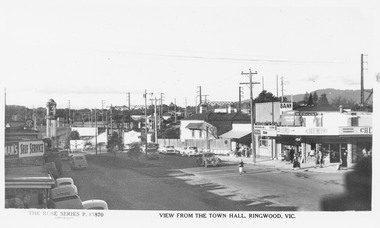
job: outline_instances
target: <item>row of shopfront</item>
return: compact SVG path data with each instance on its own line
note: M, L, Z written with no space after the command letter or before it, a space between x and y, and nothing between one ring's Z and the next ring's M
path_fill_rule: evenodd
M256 122L253 128L255 143L255 151L257 157L263 157L275 159L280 159L281 155L288 149L294 149L296 153L300 153L302 162L307 162L315 159L314 156L319 150L323 153L325 162L330 163L337 163L341 162L341 156L343 152L347 152L347 162L350 164L355 163L364 155L363 152L370 154L372 150L372 113L366 112L358 112L340 109L334 110L318 107L309 107L299 110L291 110L281 111L279 107L280 114L274 117L270 115L266 116L261 114L265 112L264 108L260 113L256 113ZM232 151L244 144L250 147L251 139L252 125L240 125L236 124L231 131L220 136L220 137L231 138L234 142L231 147Z
M370 126L361 127L357 126L353 127L339 127L339 134L329 134L329 129L320 127L306 128L308 127L286 127L266 125L255 125L254 129L255 133L256 147L256 155L260 157L269 157L273 159L279 159L284 151L289 148L293 148L297 152L301 154L302 160L304 162L314 158L315 153L319 151L323 153L326 162L331 163L340 162L341 154L345 151L347 151L347 159L348 163L356 163L364 155L363 152L368 153L365 155L370 155L372 148L372 127Z

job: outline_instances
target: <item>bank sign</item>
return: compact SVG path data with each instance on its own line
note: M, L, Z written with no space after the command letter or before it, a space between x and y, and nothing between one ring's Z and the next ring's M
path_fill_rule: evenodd
M372 127L370 126L366 127L340 127L339 130L340 134L343 135L372 135Z
M42 141L22 141L20 142L11 143L11 144L6 143L5 148L5 157L8 158L22 158L26 157L43 156L44 152L44 142Z

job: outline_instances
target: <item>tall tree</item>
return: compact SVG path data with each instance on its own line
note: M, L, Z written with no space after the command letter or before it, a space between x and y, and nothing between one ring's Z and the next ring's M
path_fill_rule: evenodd
M314 91L313 96L313 104L316 105L318 104L318 99L319 99L318 95L316 91Z
M260 103L271 102L278 101L281 99L279 98L274 96L272 93L265 90L263 90L254 101L256 103Z
M310 97L308 92L306 92L304 96L303 102L305 103L303 104L308 104L309 98Z
M318 102L318 106L329 106L329 102L327 98L327 96L324 92L324 94L320 94L322 95L320 96Z
M311 93L310 92L307 104L307 106L314 106L313 97Z
M66 139L65 148L67 148L65 149L70 148L70 140L78 140L80 139L80 135L78 131L74 130L75 131L71 131L69 135Z

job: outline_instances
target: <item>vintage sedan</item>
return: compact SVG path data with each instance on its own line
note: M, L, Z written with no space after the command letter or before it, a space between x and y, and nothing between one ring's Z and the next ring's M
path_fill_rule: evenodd
M146 155L149 160L155 160L159 159L159 156L158 152L156 148L147 148L147 150Z
M211 166L220 166L221 164L221 159L215 156L215 154L210 152L205 152L207 153L203 153L200 157L197 158L196 162L198 166L202 166L206 167Z
M198 156L199 154L198 148L194 146L189 146L191 147L184 147L182 151L181 150L181 155L183 156L187 156L189 157L194 156Z
M92 199L94 200L87 200L82 202L83 208L83 209L90 210L108 210L108 205L106 201L97 199Z

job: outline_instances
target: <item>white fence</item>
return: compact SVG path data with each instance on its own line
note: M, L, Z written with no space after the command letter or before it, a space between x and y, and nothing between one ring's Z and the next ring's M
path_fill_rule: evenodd
M185 147L191 146L195 146L200 149L203 150L210 150L210 152L213 152L217 154L229 154L231 151L231 140L229 139L212 139L208 140L198 139L187 139L183 142L180 141L180 139L158 139L158 144L159 142L160 147L165 146L171 145L178 149Z

